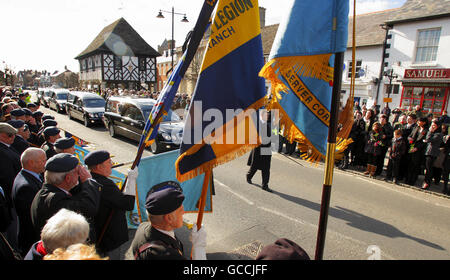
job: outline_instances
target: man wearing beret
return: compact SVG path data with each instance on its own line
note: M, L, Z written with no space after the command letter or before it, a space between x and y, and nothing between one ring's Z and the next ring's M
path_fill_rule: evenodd
M176 236L174 230L183 226L183 218L184 210L183 205L184 197L181 187L177 182L172 181L168 181L156 185L148 192L145 205L149 221L141 223L138 228L130 248L135 259L140 260L182 260L186 259L183 255L183 246ZM191 233L192 247L192 260L206 260L206 233L203 227L198 231L195 223Z
M276 239L275 243L267 245L263 248L257 256L255 260L310 260L309 256L304 249L294 242L285 238L281 238L277 240Z
M21 120L26 121L25 112L21 109L14 109L10 112L11 118L11 120Z
M101 186L92 179L88 171L79 164L79 160L73 155L65 153L61 153L54 156L47 160L45 165L44 184L41 190L36 194L31 205L31 218L36 235L40 235L41 231L47 220L63 208L82 214L87 219L90 224L91 230L89 237L91 242L95 242L95 237L94 220L97 213L100 199ZM78 185L80 180L82 187L74 194L70 193L71 189Z
M30 136L30 132L27 125L26 125L24 121L20 120L12 120L8 122L8 123L18 130L17 131L12 147L16 149L20 155L27 149L30 145L27 140L28 140Z
M17 240L17 236L16 223L17 219L13 205L11 196L14 179L21 169L20 156L18 152L12 147L17 130L9 124L5 123L0 123L0 185L4 191L4 196L6 200L7 213L4 213L4 217L0 222L3 223L0 228L6 228L9 226L6 233L7 238L11 245L16 246Z
M26 96L26 94L24 93L20 93L19 96L18 104L21 108L25 108L27 107L27 103L25 102Z
M55 126L51 126L44 129L43 133L45 140L41 147L46 153L47 155L47 159L48 159L57 154L57 153L54 148L54 143L55 143L57 139L61 138L60 134L60 130L56 127Z
M56 153L68 153L74 155L75 153L75 139L74 139L71 137L67 137L65 138L60 138L55 141L54 146Z
M138 174L137 169L133 170L128 170L128 174L126 183L123 193L112 180L107 177L111 175L112 169L112 163L109 152L102 150L90 152L85 158L85 163L89 169L93 179L97 182L102 185L102 189L99 208L95 221L95 228L97 236L97 249L101 254L105 254L111 259L120 260L120 246L128 241L128 229L125 212L133 210L135 202L135 197L136 181ZM106 225L108 218L112 215L108 225Z

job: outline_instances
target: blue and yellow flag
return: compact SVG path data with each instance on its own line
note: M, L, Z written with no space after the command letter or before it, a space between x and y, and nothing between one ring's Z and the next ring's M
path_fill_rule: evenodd
M260 144L261 140L256 127L256 110L264 105L265 87L264 79L258 77L258 72L264 64L259 19L259 6L257 0L225 1L220 0L217 5L217 9L211 25L211 33L206 50L197 84L193 96L184 130L183 139L180 149L180 155L176 163L178 181L185 181L245 153Z
M290 142L296 141L304 159L316 162L325 157L330 116L334 60L334 53L345 52L347 45L347 39L349 0L294 0L286 9L286 17L280 24L270 54L269 61L259 74L271 82L272 95L270 108L279 110L280 122L285 127L284 134ZM349 142L338 140L337 151L343 151Z

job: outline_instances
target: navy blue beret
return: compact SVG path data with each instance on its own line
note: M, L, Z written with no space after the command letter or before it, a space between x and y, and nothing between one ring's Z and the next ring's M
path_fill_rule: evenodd
M37 107L37 104L36 104L32 102L27 104L27 108L33 108Z
M54 146L55 147L59 149L67 149L73 147L75 144L75 139L71 138L60 138L55 141Z
M43 121L43 125L44 127L57 126L57 122L51 119L47 119Z
M47 161L45 165L45 170L51 171L54 172L68 172L72 170L77 166L79 162L78 158L70 154L66 153L60 153L53 156L49 159Z
M13 116L23 116L25 115L25 111L21 109L15 109L13 110L9 113Z
M8 123L9 124L15 128L18 129L16 128L20 128L24 126L25 124L25 122L21 120L12 120L8 121Z
M180 186L177 182L171 181L167 181L153 186L147 194L146 198L145 207L150 214L155 215L163 215L168 214L174 211L179 208L182 204L185 197Z
M288 239L284 238L279 238L281 239L276 240L274 244L271 244L264 247L257 256L255 260L310 260L309 256L304 249L294 242Z
M42 118L43 121L49 119L55 120L54 119L56 118L54 116L50 115L44 115Z
M51 126L46 128L43 130L44 135L47 136L54 136L58 134L59 134L60 130L56 127L55 126Z
M30 109L26 108L22 108L23 112L24 110L25 115L30 116L32 116L33 113Z
M40 111L36 111L34 112L33 113L33 117L42 116L43 116L44 113Z
M110 158L110 153L105 150L99 150L97 151L93 151L88 154L85 158L84 160L85 164L89 166L93 166L104 162L105 161Z

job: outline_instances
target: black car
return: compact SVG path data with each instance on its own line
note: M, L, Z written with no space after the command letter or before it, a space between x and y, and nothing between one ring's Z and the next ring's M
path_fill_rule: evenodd
M51 93L50 88L39 88L38 91L37 95L38 103L45 106L46 107L48 107L48 101L51 95Z
M60 112L65 112L65 109L68 96L69 92L67 89L50 89L50 96L47 101L48 107L55 110L59 113Z
M156 100L147 98L116 97L114 96L107 99L103 121L111 136L121 135L139 142L147 120ZM157 137L149 149L155 154L165 150L176 149L181 144L184 124L180 117L170 109L160 124Z
M68 96L66 104L66 112L70 120L71 119L75 119L83 121L84 125L88 127L93 123L102 123L102 118L105 111L105 102L104 98L95 93L87 92L81 92L71 91Z

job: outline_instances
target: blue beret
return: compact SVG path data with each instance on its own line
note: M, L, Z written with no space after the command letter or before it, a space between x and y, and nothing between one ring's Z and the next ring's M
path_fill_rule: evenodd
M53 136L57 135L60 131L57 127L53 126L52 126L45 128L43 131L44 135L47 136Z
M33 113L33 117L42 116L43 116L44 113L40 111L36 111L34 112Z
M84 159L85 164L89 166L93 166L104 162L105 161L110 158L110 153L105 150L100 150L96 151L93 151L88 154Z
M150 214L155 215L163 215L168 214L174 211L179 208L182 204L185 198L182 189L178 183L173 181L167 181L153 186L147 194L146 198L145 207Z
M23 116L25 115L25 111L21 109L15 109L13 110L9 113L13 116Z
M30 109L26 108L22 108L23 112L24 110L25 115L30 116L32 116L33 113Z
M50 115L44 115L42 118L43 121L49 119L55 120L54 119L56 118L54 116Z
M60 138L55 141L54 146L55 147L59 149L67 149L73 147L75 144L75 139L71 138Z
M54 172L68 172L72 170L77 166L79 162L78 158L70 154L66 153L60 153L53 156L49 159L47 161L45 165L45 170L51 171Z
M16 128L20 128L24 126L25 124L25 122L21 120L12 120L8 121L8 123L9 124L15 128L18 129Z
M47 119L43 121L43 125L44 127L57 126L57 122L51 119Z

